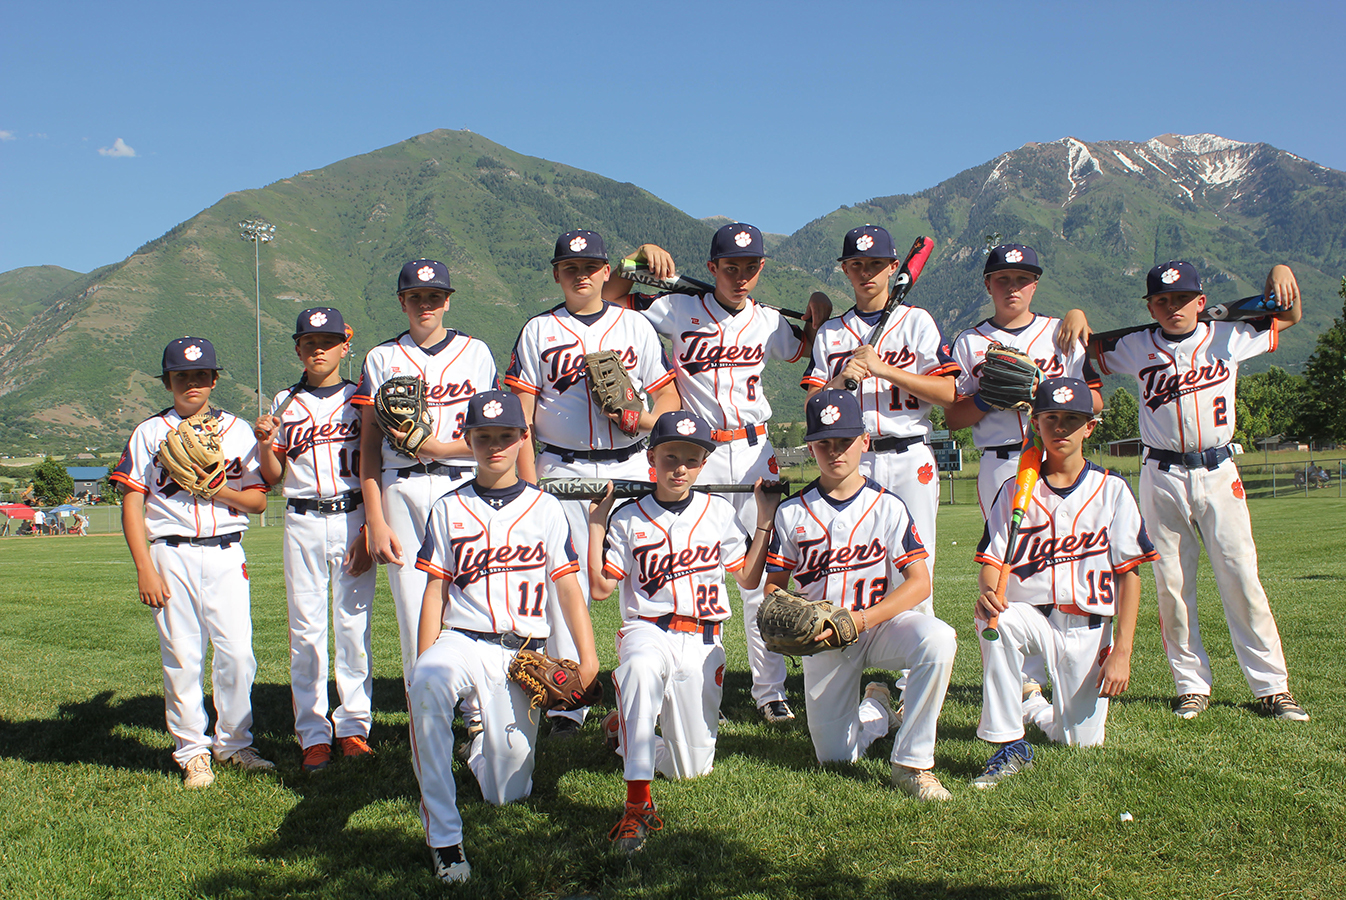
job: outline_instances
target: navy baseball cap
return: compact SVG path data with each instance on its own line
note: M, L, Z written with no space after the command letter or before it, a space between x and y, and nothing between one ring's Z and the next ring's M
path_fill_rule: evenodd
M603 239L598 233L587 230L572 230L563 234L557 239L551 264L555 265L564 260L571 259L593 259L607 263L608 259Z
M652 448L664 443L678 441L690 443L712 452L719 445L712 439L710 425L699 416L684 410L676 410L663 413L657 420L649 436L648 446Z
M732 223L721 227L712 238L709 259L713 261L723 258L742 257L765 258L763 237L759 229L752 225L743 223Z
M1015 269L1024 270L1040 276L1043 271L1036 252L1033 248L1017 243L1010 243L995 247L989 252L983 271L984 275L1007 269Z
M844 261L852 258L863 257L896 260L898 256L890 233L882 227L867 224L850 230L844 237L842 254L836 261Z
M855 397L850 391L823 389L806 402L806 442L825 440L831 438L853 438L865 433L862 413Z
M1079 413L1090 417L1094 415L1092 394L1086 382L1077 378L1061 377L1045 380L1040 383L1034 396L1032 413L1036 414L1049 411L1061 411Z
M168 344L163 352L162 365L162 372L200 370L219 370L214 346L207 339L188 336L175 340Z
M519 397L510 391L494 390L477 393L472 396L469 401L462 426L463 430L491 426L527 429L527 424Z
M1202 292L1199 275L1193 265L1185 261L1170 261L1153 267L1147 274L1147 287L1146 300L1156 294L1172 292Z
M455 291L451 286L448 269L442 262L425 259L419 259L405 263L398 277L397 294L410 289L425 287L441 289L450 294Z
M297 316L296 329L293 337L296 341L303 336L309 334L327 334L340 336L349 340L349 334L343 318L339 311L333 308L311 308L303 311Z

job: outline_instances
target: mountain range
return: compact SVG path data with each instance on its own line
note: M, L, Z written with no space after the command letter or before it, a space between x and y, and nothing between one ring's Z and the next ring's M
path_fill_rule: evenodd
M290 336L297 311L315 305L338 306L356 331L351 377L356 378L364 351L406 328L393 291L403 261L424 256L447 262L456 289L446 323L487 341L503 370L522 321L560 301L548 264L556 234L578 226L600 231L614 260L647 240L666 247L689 274L702 275L710 236L724 218L697 220L635 185L509 150L472 132L439 130L253 190L232 193L119 262L86 274L43 265L0 273L0 447L29 447L74 441L119 443L138 420L169 403L158 377L162 346L189 332L213 339L224 367L215 402L250 418L257 408L257 314L253 246L239 238L238 222L258 217L276 225L276 239L260 248L263 390L268 396L296 379L299 369ZM1181 257L1198 266L1213 303L1256 293L1273 262L1292 264L1308 299L1303 325L1287 332L1275 359L1262 358L1249 372L1274 363L1296 371L1336 312L1335 290L1346 261L1346 175L1270 146L1207 135L1164 135L1144 142L1060 140L1022 146L919 193L875 198L834 210L790 235L768 235L770 261L756 297L798 309L813 290L826 290L840 313L850 305L848 286L835 261L844 231L865 222L886 226L903 247L919 233L933 236L937 247L909 301L929 309L949 337L990 314L979 272L988 242L1016 240L1036 247L1046 268L1033 308L1055 314L1080 305L1099 329L1144 322L1143 274L1154 263ZM802 405L798 366L772 365L766 383L780 419L798 419Z

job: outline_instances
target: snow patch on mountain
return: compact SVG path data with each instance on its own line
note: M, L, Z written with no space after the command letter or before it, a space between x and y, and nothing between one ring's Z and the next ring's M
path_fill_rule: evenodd
M1096 173L1101 174L1102 170L1085 144L1071 137L1061 139L1067 145L1069 165L1068 176L1071 186L1069 193L1064 205L1068 204L1081 193L1090 174Z
M1113 154L1122 164L1126 168L1130 171L1137 173L1144 171L1133 162L1124 154L1116 150L1112 150Z

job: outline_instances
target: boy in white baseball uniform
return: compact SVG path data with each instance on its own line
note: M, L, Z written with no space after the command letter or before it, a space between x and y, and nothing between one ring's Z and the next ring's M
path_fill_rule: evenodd
M471 872L462 850L462 823L456 800L452 723L459 701L470 701L481 718L482 730L472 738L466 760L487 802L498 805L529 796L539 718L531 708L529 696L506 676L510 661L520 647L541 651L550 633L565 628L577 648L582 682L588 686L599 673L588 609L576 575L580 566L558 501L517 476L516 461L529 436L518 396L502 390L479 393L469 401L462 427L478 467L475 479L434 502L416 565L428 574L419 624L418 651L409 693L415 767L422 794L422 813L436 874L444 881L466 880ZM551 610L559 609L565 623L554 620Z
M751 552L734 508L723 497L691 491L711 452L718 447L707 421L687 411L663 413L652 432L647 456L655 474L655 493L623 504L609 519L612 497L596 505L591 513L589 569L594 600L604 600L619 588L623 624L616 637L620 663L613 675L618 709L604 718L604 735L610 746L623 756L627 795L623 816L608 834L618 848L629 853L641 848L649 831L663 828L649 790L656 771L669 779L693 778L710 773L714 760L725 661L721 625L731 614L723 573L755 568L754 581L760 578L778 494L769 500L759 496L757 529Z
M761 383L766 362L771 358L793 362L803 357L818 330L831 314L831 304L825 294L815 293L809 299L802 330L786 321L779 311L756 303L751 297L766 263L762 232L746 223L729 223L713 235L707 267L715 280L714 295L632 293L631 281L613 277L604 295L643 312L659 333L673 343L673 370L684 407L712 424L712 438L718 443L699 475L708 483L750 484L757 479L774 479L779 471L773 449L766 435L772 412ZM752 698L767 722L785 722L794 718L784 691L786 667L782 656L766 651L756 627L756 612L763 596L760 587L749 589L739 586L753 687ZM627 258L645 262L653 274L668 279L676 274L673 258L656 244L644 244ZM757 516L755 496L746 493L729 495L743 530L753 527Z
M275 768L251 747L251 690L257 666L253 654L249 583L241 538L248 525L248 513L260 514L266 507L266 486L257 465L256 442L246 423L223 410L215 410L227 480L211 499L198 499L174 482L157 458L163 440L185 420L209 409L209 397L219 375L214 346L203 338L185 337L169 343L162 357L162 383L173 394L174 405L141 422L136 428L110 478L123 489L122 528L136 569L140 600L153 609L162 653L167 728L175 741L174 761L183 769L186 788L207 787L214 781L210 758L250 771ZM206 733L208 718L201 684L207 640L214 649L211 677L217 720L213 737Z
M1059 378L1042 381L1035 396L1032 420L1044 448L1040 474L1017 534L1004 600L996 596L1015 495L1015 479L1006 480L993 504L974 560L982 565L975 613L978 634L992 616L998 616L996 640L979 639L983 665L983 706L977 736L1000 745L973 786L987 789L1032 764L1032 747L1024 738L1024 722L1033 720L1051 740L1073 746L1102 745L1109 700L1127 689L1140 591L1139 565L1158 558L1126 480L1084 460L1081 446L1096 427L1090 387L1081 379ZM1023 684L1022 672L1030 656L1042 661L1052 685L1052 701L1047 701L1036 683Z
M375 562L385 564L398 621L405 681L409 683L416 654L416 631L425 583L424 574L416 569L412 555L422 544L431 503L470 477L475 464L460 432L465 408L472 394L497 387L497 371L491 352L483 342L445 327L443 322L453 290L445 264L421 258L404 264L397 283L398 301L408 320L408 331L371 349L365 359L360 384L351 402L362 407L359 468L369 550ZM395 375L418 375L425 381L433 434L419 447L415 459L400 452L382 435L373 406L375 393L384 382Z
M800 383L811 396L824 388L843 389L847 379L859 384L858 395L871 448L862 458L860 472L902 498L928 552L926 565L932 576L935 559L937 513L940 489L936 461L926 440L932 429L928 417L931 405L949 406L955 402L958 368L933 317L924 309L904 305L893 314L875 347L864 342L886 307L890 282L902 265L888 230L865 224L845 234L840 265L851 284L857 302L850 311L825 323L814 342L810 364ZM917 607L922 612L933 613L932 597L928 596Z
M1309 716L1288 690L1288 672L1277 627L1258 573L1257 558L1243 486L1229 447L1235 428L1235 392L1239 363L1277 348L1279 331L1296 324L1302 316L1300 292L1293 271L1277 264L1267 276L1264 293L1275 298L1280 308L1274 317L1244 322L1198 321L1206 302L1197 271L1189 262L1172 261L1153 267L1147 275L1147 306L1157 325L1107 342L1090 342L1102 372L1135 375L1140 389L1140 431L1146 448L1140 486L1140 504L1160 558L1154 567L1162 634L1176 688L1175 715L1189 720L1207 709L1213 683L1209 660L1201 641L1197 618L1196 573L1201 541L1205 543L1224 607L1233 648L1261 715L1302 722ZM1070 313L1071 338L1089 331L1083 312Z
M303 771L319 771L330 763L334 736L343 756L364 756L372 752L367 742L372 720L371 613L376 574L366 546L359 470L361 412L351 402L358 386L340 376L339 367L350 351L350 334L338 309L312 308L299 313L294 336L296 352L305 368L299 383L275 395L270 413L259 417L254 428L262 474L269 484L282 483L286 504L283 556L289 614L291 688ZM339 705L328 720L328 587L332 592L331 615Z
M786 587L793 575L798 587L810 600L825 600L853 611L860 638L853 644L803 657L807 720L818 761L857 761L872 742L899 727L891 758L893 786L922 801L951 799L932 771L937 722L952 671L956 647L955 630L934 616L916 609L929 593L929 577L924 561L927 554L902 500L859 472L861 458L870 447L860 407L852 392L824 389L806 401L807 442L820 467L820 478L778 507L767 562L767 587ZM866 667L908 671L903 716L891 711L889 690L885 684L871 683L860 700L860 681Z
M552 265L553 278L563 291L565 303L527 321L518 337L504 381L519 396L526 420L542 446L535 459L530 441L520 453L519 470L521 478L536 483L539 477L579 477L650 480L641 434L649 431L661 413L680 408L678 392L657 334L641 315L605 301L601 292L611 273L602 237L593 231L580 230L563 233L556 242ZM635 389L653 409L642 409L634 429L623 430L620 414L606 414L591 398L584 356L603 350L618 351ZM561 503L581 560L587 560L589 510L587 501L565 501ZM587 710L551 712L551 737L567 738L579 731ZM547 647L551 656L575 659L575 650L566 631L558 630ZM579 573L580 589L589 597L587 564Z
M982 451L978 475L978 495L983 517L987 515L1001 485L1017 471L1019 455L1028 432L1028 410L1002 410L991 407L978 394L980 370L986 349L992 342L1010 346L1031 357L1046 378L1075 377L1087 382L1094 397L1094 413L1102 411L1101 381L1090 364L1084 348L1077 343L1062 351L1055 342L1062 320L1033 313L1030 306L1043 270L1034 248L1012 242L992 248L984 266L984 283L994 305L993 317L957 335L952 355L960 370L957 400L945 409L947 426L951 431L971 426L975 446Z

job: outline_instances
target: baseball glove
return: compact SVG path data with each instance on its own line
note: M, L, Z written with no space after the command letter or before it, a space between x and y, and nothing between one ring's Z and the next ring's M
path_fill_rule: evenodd
M769 651L792 656L806 656L826 650L841 648L858 640L858 630L853 618L847 609L837 607L826 601L810 601L800 593L775 587L765 597L758 609L757 620L760 635ZM832 633L823 641L814 640L829 626Z
M433 424L428 411L425 382L418 376L396 376L384 382L377 391L374 400L374 407L377 420L395 449L410 456L414 456L420 447L433 433ZM405 436L400 433L407 429Z
M201 499L212 499L226 484L227 476L220 438L220 422L210 411L204 411L180 422L175 430L170 431L159 447L158 456L160 463L175 483L194 496Z
M617 352L612 349L586 354L585 361L591 394L594 401L605 413L620 413L618 424L622 431L630 435L638 434L640 414L644 406Z
M559 660L535 651L523 649L516 654L508 669L508 677L519 684L530 697L530 706L535 709L571 711L594 705L602 699L602 688L597 677L586 689L581 684L578 663L568 659Z
M992 343L986 350L979 377L979 395L986 404L1001 410L1030 410L1036 389L1042 377L1042 373L1031 358L1016 349L997 343Z

